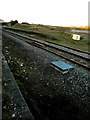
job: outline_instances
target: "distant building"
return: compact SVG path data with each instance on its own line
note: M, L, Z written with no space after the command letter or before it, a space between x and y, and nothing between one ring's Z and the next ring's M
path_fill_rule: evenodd
M1 20L0 18L0 23L3 22L2 18Z
M6 26L11 26L11 23L10 22L6 22L1 19L0 20L0 25L3 26L8 25Z
M2 26L4 26L8 24L8 22L2 22L4 21L1 22Z

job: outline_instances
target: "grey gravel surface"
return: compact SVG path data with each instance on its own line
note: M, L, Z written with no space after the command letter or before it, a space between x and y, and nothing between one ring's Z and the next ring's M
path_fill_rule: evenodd
M26 52L26 57L28 57L31 63L32 61L35 64L33 68L31 66L29 70L33 72L32 76L31 76L33 80L34 80L39 84L45 83L43 87L42 85L41 88L35 87L34 89L38 92L34 94L36 94L42 96L42 94L47 95L49 95L48 94L52 96L51 92L52 88L50 91L50 86L53 86L53 95L57 95L63 93L72 95L75 98L79 100L89 104L90 105L90 72L81 67L76 67L76 65L69 62L64 59L63 59L41 49L33 46L23 41L5 33L2 34L9 39L6 40L8 40L9 40L9 44L8 46L4 46L6 47L5 49L6 51L9 46L11 41L13 42L13 49L11 50L15 49L14 47L16 46L18 47L16 53L18 55L20 55L19 52L19 50L21 54L21 50L22 51L22 55L20 56L23 56L23 53ZM56 60L61 60L73 66L74 66L74 70L67 72L69 73L63 74L52 67L51 66L51 62L54 61L58 61ZM4 42L6 39L4 38ZM9 52L8 50L7 53ZM44 94L43 92L44 90Z
M83 69L82 67L76 68L75 65L65 60L50 53L38 48L28 44L28 43L25 42L9 35L5 34L7 36L12 39L19 44L19 49L29 51L27 52L28 56L28 57L33 58L31 59L35 62L43 65L43 70L48 69L48 74L44 75L40 78L45 77L46 81L48 79L50 80L47 82L54 84L62 84L63 88L63 90L62 87L58 88L65 91L67 92L71 92L73 93L75 92L79 94L80 94L80 98L82 95L82 100L85 99L89 98L90 96L89 92L90 88L90 76L89 72ZM53 68L51 68L50 63L50 62L54 61L58 61L56 60L61 60L75 67L73 71L69 71L68 73L64 75ZM22 53L23 55L23 52ZM50 71L51 70L53 71Z

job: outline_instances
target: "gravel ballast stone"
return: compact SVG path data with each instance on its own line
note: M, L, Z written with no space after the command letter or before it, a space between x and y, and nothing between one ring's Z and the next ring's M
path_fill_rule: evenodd
M68 61L57 56L53 54L36 47L33 46L21 40L4 33L3 42L3 46L4 52L9 51L5 54L10 54L11 57L16 57L24 61L24 64L26 64L25 61L26 57L27 59L28 57L30 64L32 61L33 65L32 67L28 65L29 69L28 70L31 74L30 78L25 82L28 82L29 84L26 86L28 87L30 83L31 84L32 84L31 88L29 89L32 89L33 96L35 97L35 100L39 102L42 106L44 102L44 95L47 102L49 96L50 99L53 98L52 104L53 104L53 100L56 104L56 109L58 104L60 104L58 101L60 95L63 94L67 96L68 95L69 95L74 98L74 100L78 101L82 106L82 103L88 104L89 108L90 106L90 74L89 74L90 72L81 67L78 66L78 67L74 64L73 64ZM51 66L51 62L53 61L57 61L59 60L63 61L70 65L74 66L74 69L65 74L63 74L52 67ZM32 81L35 82L35 84L33 84L32 83ZM66 120L67 116L67 114L65 118ZM60 120L57 118L56 118L56 120ZM13 51L13 55L12 53L11 51ZM56 101L54 101L54 97ZM58 112L58 114L57 116L60 114ZM68 118L67 120L70 118L68 116ZM88 119L88 115L87 118L85 119ZM36 100L37 97L38 100ZM62 117L61 120L63 120ZM64 107L63 110L64 112ZM72 102L73 104L73 101Z

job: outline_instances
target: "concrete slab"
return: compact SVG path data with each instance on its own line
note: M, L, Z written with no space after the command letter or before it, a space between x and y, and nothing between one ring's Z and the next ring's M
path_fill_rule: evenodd
M51 66L52 65L63 72L64 73L68 72L70 70L68 69L73 69L74 67L62 61L53 61L55 62L51 62Z

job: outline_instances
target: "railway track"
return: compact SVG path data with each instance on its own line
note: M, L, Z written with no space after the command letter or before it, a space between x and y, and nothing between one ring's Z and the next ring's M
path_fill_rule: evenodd
M50 42L39 40L25 35L11 31L3 29L3 31L9 34L14 36L15 37L19 38L27 42L32 45L45 50L50 52L69 61L80 66L84 67L86 69L90 70L90 66L89 62L90 58L90 53L84 52L78 50L72 49L71 48L56 44L54 44Z

